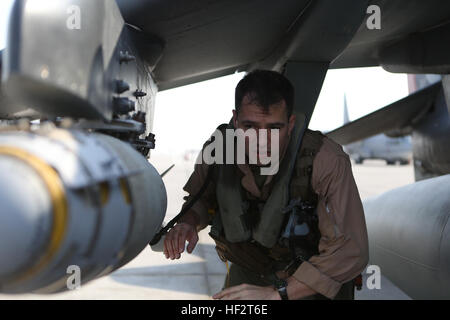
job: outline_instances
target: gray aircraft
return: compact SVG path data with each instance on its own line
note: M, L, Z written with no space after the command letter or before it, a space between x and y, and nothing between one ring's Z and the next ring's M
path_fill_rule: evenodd
M392 165L398 162L402 165L408 164L410 162L412 155L411 136L395 137L391 138L384 134L380 134L369 138L345 145L343 150L354 160L356 164L362 164L365 159L378 159L385 160L388 165ZM344 125L350 122L349 119L346 97L344 95Z
M133 260L159 230L166 211L166 195L161 177L146 159L156 144L152 129L155 96L159 91L234 73L261 68L281 71L293 82L296 92L298 122L311 117L327 71L331 68L381 66L389 72L442 75L442 80L384 108L329 133L330 137L344 145L379 134L402 135L411 134L416 182L363 202L370 239L370 263L379 265L382 272L412 298L450 299L450 118L450 41L450 2L446 0L297 0L273 1L240 0L156 1L134 0L62 0L58 1L16 0L10 18L7 46L2 55L2 84L0 90L0 184L0 291L8 293L31 292L57 292L67 289L68 269L77 265L81 270L83 283L107 274ZM300 136L300 126L296 126L294 140Z

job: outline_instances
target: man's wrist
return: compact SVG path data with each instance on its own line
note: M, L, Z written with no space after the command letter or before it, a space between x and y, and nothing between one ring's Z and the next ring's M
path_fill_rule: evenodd
M188 224L197 230L197 228L199 224L199 220L196 215L196 214L191 211L184 215L178 222L179 223L184 223Z
M271 287L273 291L270 299L273 300L282 300L282 299L276 287Z

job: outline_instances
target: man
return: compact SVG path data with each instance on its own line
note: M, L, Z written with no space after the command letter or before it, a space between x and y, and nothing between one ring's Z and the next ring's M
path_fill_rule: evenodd
M192 252L198 240L198 231L212 223L211 235L217 243L216 248L222 260L232 262L224 285L225 289L212 297L219 299L354 299L354 280L364 269L368 261L368 244L366 227L362 205L352 173L349 157L343 152L342 147L319 133L307 130L304 134L301 147L293 161L294 170L288 173L280 169L275 175L263 176L260 171L262 164L259 157L256 164L216 165L209 183L199 199L166 236L164 243L164 252L167 258L179 259L188 240L187 252ZM245 76L236 87L236 108L233 112L232 127L246 131L252 129L257 131L276 129L278 133L278 142L281 166L287 167L290 163L286 153L292 140L297 117L293 114L294 90L289 81L282 75L272 71L256 70ZM188 201L197 193L207 178L211 165L198 164L184 188L189 194ZM284 181L289 181L290 210L283 210L287 203L281 191ZM297 234L296 228L306 227L305 232ZM249 148L246 143L246 153L248 157ZM269 145L267 152L270 157L271 149Z

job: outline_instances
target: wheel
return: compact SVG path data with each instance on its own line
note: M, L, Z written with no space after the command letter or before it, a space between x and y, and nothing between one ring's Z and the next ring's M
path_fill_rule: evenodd
M395 165L396 161L390 160L386 160L387 165Z
M355 159L355 163L358 164L362 164L364 160L362 157L359 157Z
M408 160L401 160L400 163L400 165L408 165L410 161Z

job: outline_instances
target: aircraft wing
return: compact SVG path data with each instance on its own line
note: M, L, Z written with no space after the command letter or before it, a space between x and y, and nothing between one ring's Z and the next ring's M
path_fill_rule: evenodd
M117 0L125 21L162 40L164 44L163 54L154 72L160 91L257 67L281 70L286 60L310 62L332 62L330 68L360 67L381 65L391 71L404 72L406 67L409 71L432 71L438 67L442 67L446 57L438 55L450 43L439 40L450 34L449 28L443 25L450 13L450 2L442 0L398 0L346 1L302 0L266 1L249 0L215 1L205 0L191 1L175 0L153 1L131 0ZM361 11L364 16L369 5L377 5L380 9L381 29L368 30L366 21L370 14L360 23L360 15L350 13ZM435 51L422 50L423 54L412 56L408 49L412 46L435 47ZM350 36L351 40L343 51L339 44Z
M298 0L287 0L282 2L249 0L215 1L202 0L198 1L166 0L162 1L118 0L125 21L161 38L165 44L164 53L157 67L154 71L160 91L187 84L231 74L239 70L243 71L248 69L250 65L267 57L294 28L302 21L305 8L310 4L316 4L320 1ZM303 57L311 60L313 51L303 52ZM312 35L305 44L309 43L308 48L316 41ZM321 52L316 44L314 52Z
M404 98L385 107L363 117L349 123L326 134L331 138L343 145L362 140L380 133L398 132L398 135L403 135L411 133L411 126L419 122L432 106L440 90L442 90L442 83L439 82L414 93Z
M449 43L441 40L449 37L450 31L448 23L448 18L450 10L450 2L434 0L429 1L371 0L370 5L376 5L380 8L381 28L371 30L363 23L349 45L339 57L331 64L331 68L363 67L380 65L389 71L407 73L444 73L442 69L438 72L434 72L437 67L443 67L446 60L444 52L448 52ZM446 71L450 70L447 63ZM402 67L401 71L398 67Z

